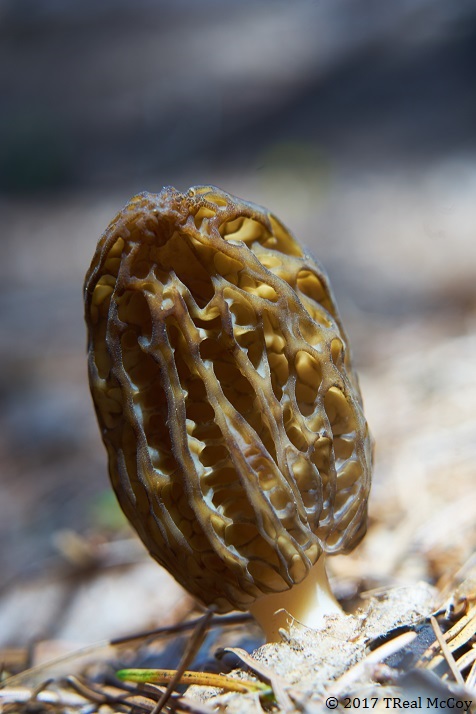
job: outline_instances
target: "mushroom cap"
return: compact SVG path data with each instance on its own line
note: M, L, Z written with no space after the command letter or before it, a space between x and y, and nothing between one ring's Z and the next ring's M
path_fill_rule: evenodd
M232 196L212 186L198 186L183 194L168 186L158 194L143 193L133 197L102 235L85 281L84 293L89 339L89 381L102 436L108 453L110 478L124 512L150 552L191 594L219 610L244 609L264 593L280 592L303 580L322 552L335 553L352 549L365 534L371 474L372 445L347 344L325 271L300 246L279 220L265 209Z

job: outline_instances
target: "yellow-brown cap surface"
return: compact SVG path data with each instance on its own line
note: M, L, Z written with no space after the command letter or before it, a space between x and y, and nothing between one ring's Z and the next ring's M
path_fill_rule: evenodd
M351 549L365 533L371 466L371 441L363 414L357 379L351 368L349 352L325 273L271 213L213 187L202 186L183 194L168 186L158 194L143 193L133 198L112 222L100 240L85 282L86 319L89 332L89 375L92 394L109 461L110 476L122 508L154 558L204 604L215 604L219 610L244 609L263 593L283 591L302 580L323 551L334 553Z

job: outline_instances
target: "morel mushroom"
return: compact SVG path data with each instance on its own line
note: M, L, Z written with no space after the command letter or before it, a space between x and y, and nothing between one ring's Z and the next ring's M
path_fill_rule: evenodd
M203 186L181 193L168 186L160 194L140 193L116 216L100 240L85 282L86 319L89 330L89 376L92 395L108 456L110 477L121 507L154 558L205 605L214 604L218 611L252 610L270 639L277 638L277 622L272 613L283 606L297 619L312 627L324 608L334 609L321 554L349 551L365 533L371 469L371 442L344 333L324 270L304 251L274 214L213 187Z

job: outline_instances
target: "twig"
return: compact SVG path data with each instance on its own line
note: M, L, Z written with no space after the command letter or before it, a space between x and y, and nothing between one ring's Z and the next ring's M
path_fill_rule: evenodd
M442 631L435 617L430 616L430 621L436 637L441 648L442 652L457 683L464 687L465 683L463 678L456 664L455 660L445 639Z
M214 714L216 709L212 709L205 704L196 702L186 697L185 695L173 693L171 696L176 711L188 712L191 714ZM144 692L150 693L156 703L164 691L163 689L153 684L146 683L140 686Z
M172 678L157 704L154 708L152 714L159 714L165 705L169 700L176 686L179 682L184 672L197 653L202 643L212 617L214 613L211 607L199 621L185 650L175 674Z
M97 652L102 649L106 649L110 644L109 640L105 640L79 649L67 654L53 659L47 662L29 668L19 673L10 676L0 683L0 688L17 686L25 680L29 680L53 667L57 665L66 663L90 654Z
M476 661L476 648L474 645L471 650L463 654L456 662L457 667L461 673L462 672Z
M60 693L49 690L42 690L35 695L35 701L47 705L60 705L72 707L77 707L84 706L89 700L77 694L62 692ZM12 688L8 687L0 690L0 708L2 705L27 703L32 701L32 690L26 687L18 687Z
M475 661L472 666L467 678L466 683L466 687L470 689L476 689L476 661Z
M289 712L294 710L294 706L288 694L283 685L283 681L276 672L253 659L246 651L241 648L225 648L224 651L233 653L252 671L259 677L270 684L279 707L285 712Z
M192 630L203 620L203 615L192 620L137 633L127 636L111 639L110 644L114 646L130 643L135 640L156 637L172 635ZM210 623L209 627L217 627L241 624L252 620L251 614L246 613L224 616L218 616L214 615Z
M464 616L444 634L442 636L451 652L466 644L476 632L476 609L474 608ZM425 651L421 658L419 666L425 666L428 668L433 668L445 658L438 654L438 650L440 649L438 640Z
M467 643L476 633L476 610L472 609L465 618L461 618L464 620L464 625L457 634L452 635L453 628L447 633L448 637L444 637L447 642L452 652Z
M246 693L257 690L261 693L267 693L271 691L270 687L260 682L238 679L225 675L206 672L199 672L187 670L183 672L178 684L206 686ZM166 669L124 669L116 672L116 676L121 680L143 683L169 684L176 675L176 670Z
M82 696L89 701L99 705L106 704L124 704L137 709L141 709L149 713L153 710L155 702L149 703L141 696L140 692L135 692L131 693L126 690L126 694L116 694L111 693L106 690L96 688L91 685L84 682L81 678L74 676L68 676L66 680L70 686Z

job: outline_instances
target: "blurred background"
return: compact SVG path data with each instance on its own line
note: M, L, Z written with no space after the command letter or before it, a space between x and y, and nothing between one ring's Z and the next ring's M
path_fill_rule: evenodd
M196 184L212 184L273 210L327 268L351 340L377 450L369 535L354 555L331 564L337 591L343 598L362 589L423 579L444 589L445 581L472 562L476 540L476 241L476 3L466 0L403 0L397 4L369 0L133 0L0 0L0 645L59 637L80 643L179 618L190 602L156 564L150 563L125 526L110 493L105 459L87 386L82 281L101 232L133 194L171 184L182 190Z

